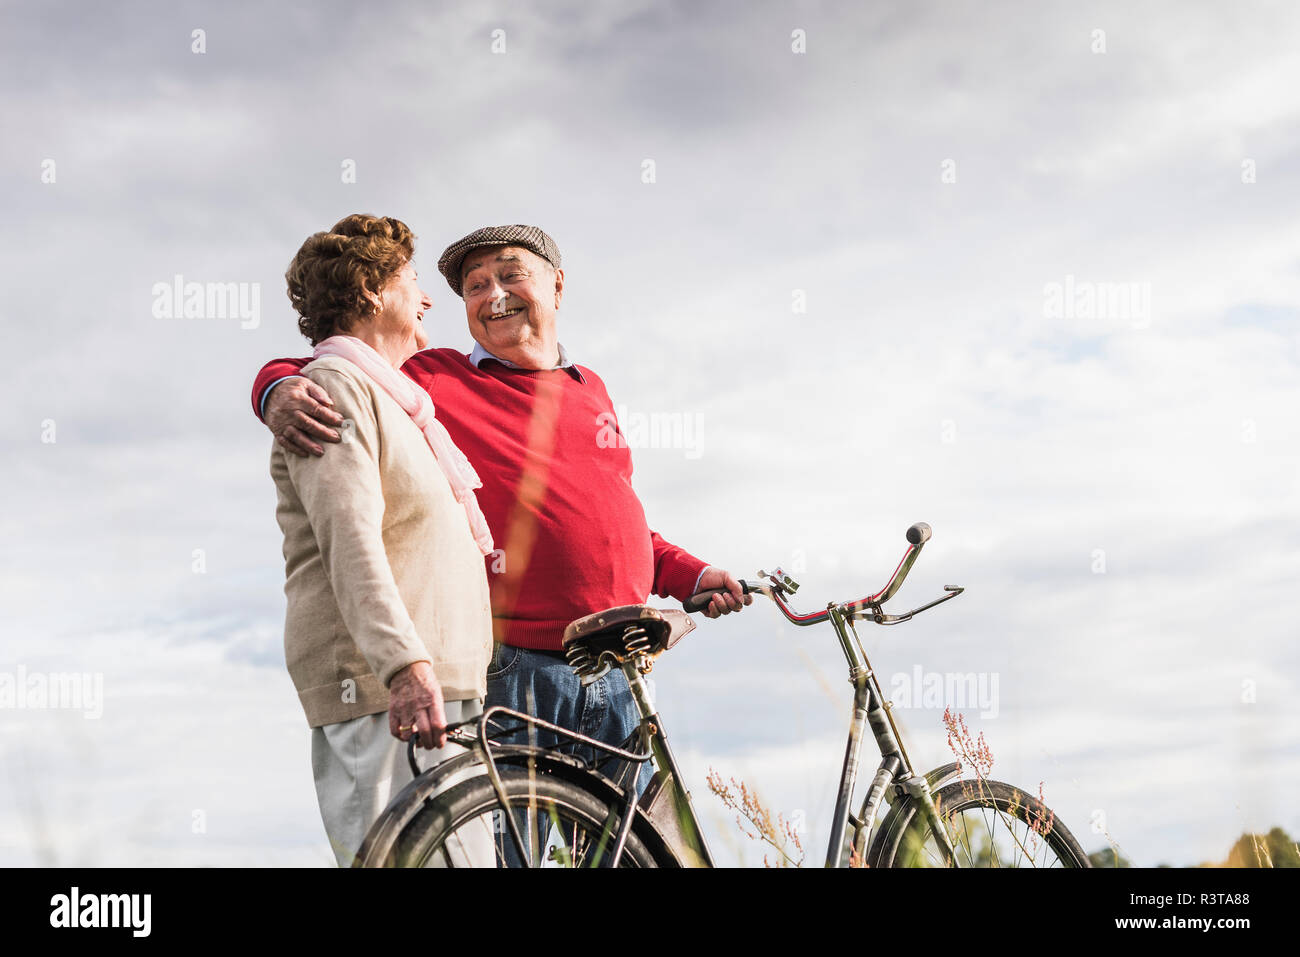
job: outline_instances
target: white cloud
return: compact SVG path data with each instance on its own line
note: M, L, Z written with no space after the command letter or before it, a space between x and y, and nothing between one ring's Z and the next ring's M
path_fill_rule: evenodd
M763 4L723 11L563 5L395 9L404 29L347 6L326 17L205 10L210 53L188 53L189 11L98 21L73 34L29 11L0 42L10 127L0 154L16 222L0 243L8 281L0 313L13 357L1 419L4 639L11 659L72 668L101 663L117 710L94 730L76 725L62 762L96 760L97 802L56 851L61 862L325 862L294 702L277 660L283 571L264 432L248 414L247 391L262 360L305 351L282 293L282 268L306 234L355 209L401 215L419 232L424 273L447 241L484 222L539 221L561 241L568 277L561 338L630 409L703 415L704 454L638 449L636 483L654 527L695 552L743 572L802 560L805 608L878 589L898 558L907 524L928 519L936 535L895 605L911 608L954 582L968 593L902 628L863 636L881 670L998 671L1003 712L994 729L1017 781L1079 779L1059 809L1073 823L1106 806L1122 846L1145 863L1221 858L1242 827L1300 826L1287 802L1300 770L1280 753L1296 723L1294 628L1286 614L1297 568L1296 399L1300 258L1291 209L1297 140L1293 11L1270 5L1057 8L799 8L810 52L790 54L791 12ZM730 762L789 808L819 808L838 756L847 688L829 633L795 632L758 608L703 628L659 666L660 694L690 768ZM152 318L150 286L175 274L262 283L261 327ZM1064 280L1150 283L1151 322L1044 318L1043 287ZM5 760L26 762L48 821L75 805L72 779L23 739L54 734L67 715L25 715ZM468 347L461 304L431 282L439 341ZM13 803L5 813L19 861L42 861L35 821ZM934 713L906 716L931 764L943 757ZM156 808L131 809L167 767L194 787L161 790ZM213 810L208 839L194 843L183 816L204 800ZM1223 794L1211 774L1226 753L1243 790ZM379 93L357 71L382 59L394 86ZM1258 682L1256 711L1242 711L1241 681ZM38 182L45 156L59 160L57 185ZM490 53L490 29L507 29L508 54ZM358 183L340 183L342 158L358 159ZM1107 29L1108 53L1087 51L1095 26ZM639 183L644 157L657 159L659 182ZM1258 183L1240 182L1244 157L1258 160ZM957 183L940 183L940 161L956 159ZM41 443L44 420L57 422L58 442Z

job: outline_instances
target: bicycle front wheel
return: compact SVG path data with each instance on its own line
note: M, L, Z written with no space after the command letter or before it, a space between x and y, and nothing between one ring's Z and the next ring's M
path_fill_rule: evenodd
M608 862L616 837L623 808L615 808L575 784L544 774L530 774L526 769L502 767L499 772L533 867L596 867ZM384 866L393 867L490 867L519 866L502 805L491 783L486 776L468 780L431 799L422 811L409 822L398 837ZM655 867L659 864L633 829L627 837L620 860L620 867Z
M1088 857L1070 832L1043 803L1015 786L993 781L957 781L938 790L934 797L938 811L954 843L957 867L992 868L1009 867L1060 868L1091 867ZM919 805L914 806L901 838L893 849L885 848L884 859L874 865L885 867L954 867L953 858L942 849Z

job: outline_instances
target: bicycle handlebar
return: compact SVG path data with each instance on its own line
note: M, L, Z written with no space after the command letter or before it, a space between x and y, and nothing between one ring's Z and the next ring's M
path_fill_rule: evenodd
M768 580L759 582L741 581L742 592L763 594L772 600L791 623L802 626L820 623L829 619L831 608L852 619L868 618L879 624L893 624L908 620L915 614L928 609L961 593L964 589L954 586L944 586L946 594L940 598L900 616L888 615L882 612L880 605L894 596L901 587L924 545L932 537L932 529L927 523L917 522L907 530L906 536L909 546L886 586L878 592L858 600L830 605L826 610L806 615L797 614L785 601L786 596L796 590L798 586L778 568L770 575L760 571ZM707 606L712 596L727 590L719 588L698 592L682 604L687 612L700 611Z

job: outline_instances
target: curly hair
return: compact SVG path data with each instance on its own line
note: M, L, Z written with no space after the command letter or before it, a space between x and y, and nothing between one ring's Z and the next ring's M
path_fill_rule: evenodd
M377 293L413 257L415 236L405 224L396 218L354 214L339 221L327 232L315 233L304 242L286 271L287 293L299 318L298 329L314 345L331 336L348 332L356 321L374 313L376 308L366 297L366 292Z

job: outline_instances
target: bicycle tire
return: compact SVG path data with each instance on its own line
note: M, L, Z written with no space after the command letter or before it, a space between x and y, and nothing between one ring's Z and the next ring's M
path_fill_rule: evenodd
M611 853L616 836L607 822L621 819L622 807L611 816L609 804L574 783L544 774L532 774L524 768L500 768L502 785L513 807L527 807L530 795L551 825L549 837L563 835L548 850L539 845L534 855L534 866L598 866ZM470 838L461 837L469 830L478 835L487 825L483 816L493 814L499 823L492 826L497 842L494 865L503 866L499 840L511 840L500 815L503 811L495 789L487 777L478 777L462 783L430 799L397 837L384 867L453 867L476 863L460 850ZM620 861L620 867L656 867L661 865L633 828L627 837ZM490 866L479 857L479 866Z
M1087 856L1072 834L1041 801L1019 788L997 781L956 781L938 790L934 796L939 812L957 842L957 863L963 867L999 867L1018 866L1075 868L1092 866ZM891 841L887 835L868 864L874 867L952 867L951 857L941 852L918 802L913 801L900 822L900 837ZM982 822L987 837L979 840L971 834L972 822L978 830Z

